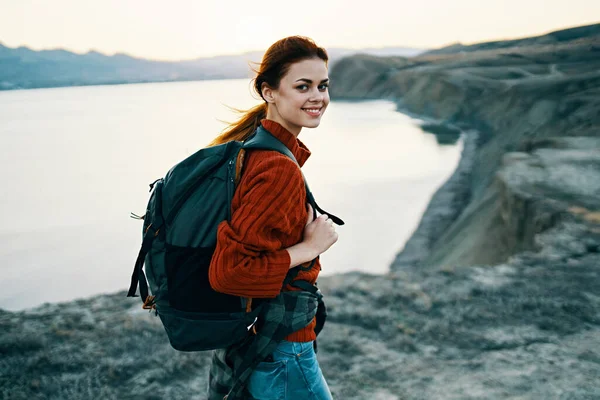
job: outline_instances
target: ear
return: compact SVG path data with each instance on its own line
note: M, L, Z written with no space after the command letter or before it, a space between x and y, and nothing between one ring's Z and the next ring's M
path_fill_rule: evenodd
M275 93L276 91L270 87L268 85L266 82L263 82L261 86L261 90L262 96L267 103L274 103L275 99Z

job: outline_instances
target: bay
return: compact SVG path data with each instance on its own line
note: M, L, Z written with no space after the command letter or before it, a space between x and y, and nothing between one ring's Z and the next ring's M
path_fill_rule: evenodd
M249 80L225 80L63 88L0 92L0 167L3 177L0 213L0 309L17 310L48 302L63 301L126 289L141 240L141 223L128 218L130 212L143 214L148 197L148 184L160 177L174 164L206 145L225 125L219 120L232 121L237 117L228 107L249 108L259 101L251 95ZM414 230L432 194L452 173L459 161L463 141L450 145L439 145L434 136L420 130L419 120L397 112L392 102L380 100L360 102L332 101L318 129L303 129L300 138L313 152L303 169L319 205L346 220L346 225L338 228L340 240L321 257L324 275L354 270L380 274L387 272L390 263Z

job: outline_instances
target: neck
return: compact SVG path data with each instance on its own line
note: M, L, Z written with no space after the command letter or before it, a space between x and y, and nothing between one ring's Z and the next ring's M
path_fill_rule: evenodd
M280 115L275 105L270 103L267 108L266 118L270 120L274 121L280 124L297 138L301 131L302 127L291 124L284 120Z

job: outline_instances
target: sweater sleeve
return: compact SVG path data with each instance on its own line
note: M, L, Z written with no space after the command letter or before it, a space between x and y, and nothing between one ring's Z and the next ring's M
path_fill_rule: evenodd
M232 295L259 298L271 298L279 294L284 279L289 269L291 260L288 252L283 247L281 238L291 236L293 228L304 222L299 220L302 214L298 209L306 204L303 177L296 164L285 156L269 152L269 157L257 157L246 165L239 187L239 207L233 211L230 221L223 221L218 227L216 247L209 270L209 281L214 290Z

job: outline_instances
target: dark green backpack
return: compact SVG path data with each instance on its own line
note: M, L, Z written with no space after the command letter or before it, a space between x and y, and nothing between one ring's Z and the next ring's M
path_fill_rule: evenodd
M197 351L224 348L245 338L249 328L254 322L261 308L246 313L246 298L215 292L209 284L208 270L216 244L218 224L231 217L231 202L235 189L235 175L238 152L243 149L262 149L278 151L297 163L291 151L260 125L256 132L245 142L234 141L200 150L176 165L162 178L150 185L151 194L144 217L132 216L144 220L142 245L133 270L128 296L135 297L138 284L145 309L155 309L163 324L172 346L180 351ZM307 197L315 212L326 213L316 203L306 184ZM292 280L298 272L298 268L292 268L284 281L284 286ZM339 218L327 213L337 225L345 224ZM152 296L150 296L143 268L144 264Z

